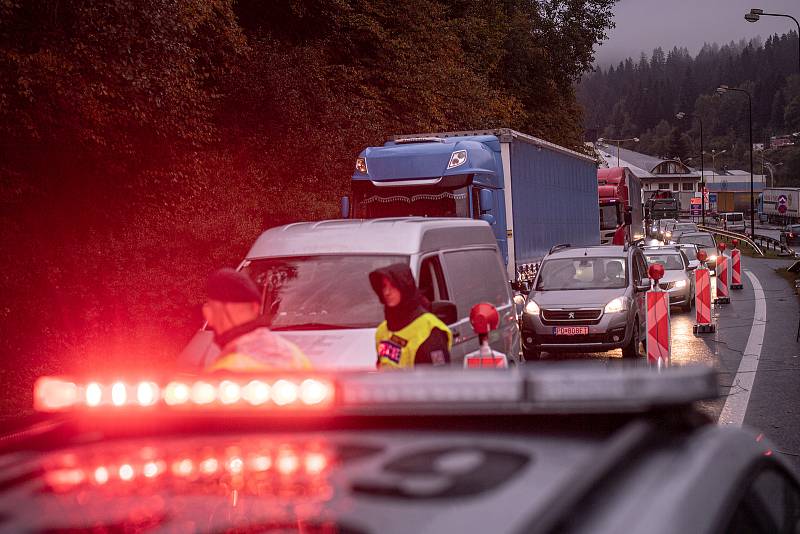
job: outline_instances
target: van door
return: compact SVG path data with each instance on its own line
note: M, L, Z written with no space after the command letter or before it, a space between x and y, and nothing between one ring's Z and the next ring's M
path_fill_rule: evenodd
M506 279L505 269L495 248L446 251L442 254L446 284L451 301L455 302L458 313L458 321L450 327L454 337L454 345L451 353L452 361L457 365L463 365L464 355L479 348L477 334L473 331L469 319L470 310L475 304L486 302L495 306L501 319L498 328L489 335L490 344L493 349L506 354L510 360L518 360L520 338L510 288Z

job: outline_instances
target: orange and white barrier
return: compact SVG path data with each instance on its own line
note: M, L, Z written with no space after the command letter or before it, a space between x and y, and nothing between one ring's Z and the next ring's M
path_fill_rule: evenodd
M701 263L700 267L694 271L695 275L695 292L696 323L693 328L695 334L700 333L715 332L715 326L712 322L711 311L711 289L710 272L706 266L707 254L701 250L697 256Z
M741 252L738 248L738 240L733 240L733 245L734 247L731 252L732 276L730 288L734 290L738 290L743 289L741 274Z
M661 368L669 365L670 361L671 342L670 329L670 309L668 292L659 289L658 280L663 277L664 267L658 264L652 264L648 271L650 278L654 280L654 290L646 292L646 305L647 309L646 324L646 342L648 362Z
M726 247L724 243L719 244L719 253L716 266L717 273L716 286L716 295L715 303L720 304L726 304L730 302L729 289L729 258L724 253Z

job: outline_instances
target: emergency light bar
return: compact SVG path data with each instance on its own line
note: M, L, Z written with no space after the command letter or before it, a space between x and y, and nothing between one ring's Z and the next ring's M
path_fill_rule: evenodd
M266 415L284 413L320 414L350 416L395 415L459 415L482 414L640 412L663 406L684 405L718 396L717 380L713 369L705 366L672 367L659 372L648 367L611 369L566 364L502 370L421 369L410 372L372 372L332 374L326 377L293 373L261 375L202 376L159 383L154 381L79 382L65 378L42 377L35 383L34 408L41 412L76 412L110 413L134 409L154 412L214 414L230 413Z

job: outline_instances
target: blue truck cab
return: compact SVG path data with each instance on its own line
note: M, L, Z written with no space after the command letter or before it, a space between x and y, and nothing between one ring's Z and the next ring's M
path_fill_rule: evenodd
M351 183L352 196L343 198L342 216L363 219L404 216L463 217L485 220L490 223L511 281L526 281L531 279L540 260L554 244L567 242L576 246L599 244L599 209L595 160L583 154L513 130L504 128L495 130L397 135L382 146L364 148L358 156Z

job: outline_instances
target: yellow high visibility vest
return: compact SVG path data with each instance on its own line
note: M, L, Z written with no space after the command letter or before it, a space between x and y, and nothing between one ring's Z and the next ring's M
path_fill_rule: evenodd
M378 357L377 363L378 369L414 368L416 352L429 336L433 329L437 328L447 333L449 351L452 345L452 334L449 329L441 320L431 313L424 313L400 330L392 331L388 328L387 321L381 322L376 331L376 349Z

